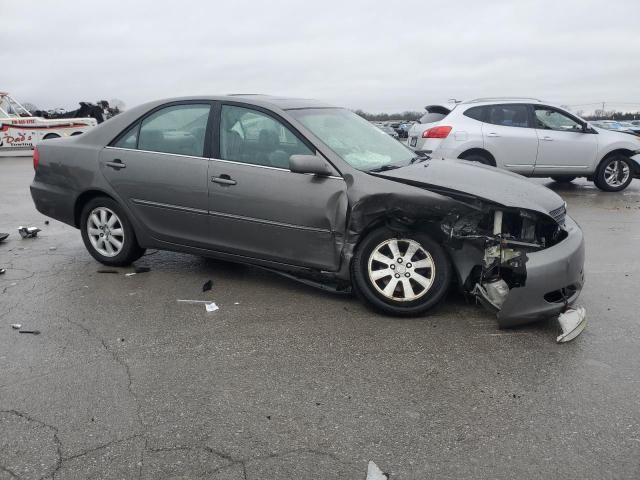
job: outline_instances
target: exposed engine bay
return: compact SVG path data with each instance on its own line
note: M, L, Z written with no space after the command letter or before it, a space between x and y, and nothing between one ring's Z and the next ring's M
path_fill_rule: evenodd
M449 215L441 224L441 228L446 237L446 242L453 252L464 249L467 258L465 262L467 266L461 279L464 290L476 296L483 305L494 311L499 311L511 289L525 286L527 279L527 254L553 246L564 239L567 234L563 227L565 209L558 213L557 220L537 213L524 210L508 210L480 211L465 215Z

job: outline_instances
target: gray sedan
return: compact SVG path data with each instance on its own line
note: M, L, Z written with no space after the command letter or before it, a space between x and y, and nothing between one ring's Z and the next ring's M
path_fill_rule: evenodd
M34 153L35 177L30 189L38 211L80 229L87 249L94 258L105 265L125 265L138 259L146 248L180 251L262 266L338 290L354 289L361 298L381 311L395 315L418 315L439 303L453 283L496 313L501 326L512 326L559 314L576 300L582 288L584 252L582 231L566 213L564 201L551 191L514 174L463 161L433 160L415 153L352 112L309 100L246 95L219 97L195 97L156 101L134 108L77 137L42 142Z

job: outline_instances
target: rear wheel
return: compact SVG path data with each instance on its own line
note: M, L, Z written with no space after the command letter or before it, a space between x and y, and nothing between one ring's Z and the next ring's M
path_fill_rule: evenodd
M562 183L569 183L576 179L578 177L572 176L555 176L551 177L555 182Z
M113 199L106 197L95 197L88 201L82 211L80 223L82 237L85 245L90 254L98 261L106 265L115 266L127 265L141 257L145 250L138 245L133 228L123 209Z
M370 233L359 245L352 261L352 280L356 293L376 309L388 314L398 316L410 316L422 314L437 305L444 297L450 285L452 270L448 259L442 247L427 235L419 232L395 233L387 229L379 229Z
M594 178L594 183L600 190L612 192L624 190L631 182L633 178L633 169L630 159L620 153L609 157L602 161L598 169Z
M479 152L473 152L469 153L465 153L458 158L465 160L479 163L490 166L495 166L495 163L491 157L487 154Z

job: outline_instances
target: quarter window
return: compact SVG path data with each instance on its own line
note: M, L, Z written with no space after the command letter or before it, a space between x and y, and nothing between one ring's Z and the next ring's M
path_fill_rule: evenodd
M527 128L531 126L529 122L529 110L526 104L509 104L505 105L495 105L487 106L484 118L484 121L491 124L514 127Z
M176 105L164 108L150 115L134 126L122 137L118 140L114 146L118 147L173 154L202 157L204 153L204 147L207 123L211 106L204 104L189 104L187 105Z
M256 110L235 106L223 105L221 114L220 135L220 159L236 161L245 163L289 169L289 156L296 154L305 154L310 155L314 153L284 125L274 118Z
M565 114L553 109L542 107L535 107L536 128L541 129L547 129L563 131L582 131L582 125L578 122Z

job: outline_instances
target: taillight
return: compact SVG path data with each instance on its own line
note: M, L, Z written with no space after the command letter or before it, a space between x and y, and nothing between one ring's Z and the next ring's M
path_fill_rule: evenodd
M37 147L36 146L33 152L33 164L34 170L37 170L39 165L40 156L39 151Z
M437 126L429 129L423 132L422 137L425 138L446 138L452 129L452 126Z

